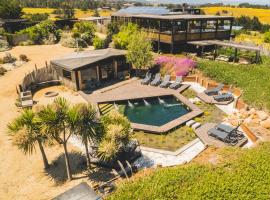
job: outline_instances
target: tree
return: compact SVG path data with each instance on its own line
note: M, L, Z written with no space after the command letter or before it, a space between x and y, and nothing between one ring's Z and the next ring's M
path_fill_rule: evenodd
M56 98L52 105L49 105L43 108L38 114L38 115L41 120L43 129L46 133L48 135L53 139L59 144L63 146L64 150L65 159L67 176L69 180L72 180L72 174L71 170L69 157L67 147L67 143L70 138L72 134L74 134L79 117L75 110L70 108L70 106L66 99L59 97L60 98Z
M76 34L80 34L80 38L86 42L86 43L91 44L93 39L95 35L96 28L95 24L91 22L82 21L74 24L74 26L72 30L73 34L76 33Z
M124 25L120 27L120 31L115 35L113 37L114 47L118 49L127 49L127 47L129 43L131 40L131 35L138 31L138 26L135 24L129 23L126 25Z
M62 18L65 19L73 19L75 15L75 9L69 4L71 3L62 3L60 7L62 11L61 14L62 12Z
M7 19L17 19L21 18L23 14L22 9L22 8L17 0L0 0L0 18Z
M137 32L137 33L132 35L131 38L130 42L127 48L128 49L127 52L126 57L128 62L130 62L135 69L149 69L151 66L153 61L152 46L151 41L147 38L146 34L141 32Z
M38 144L42 156L44 167L45 169L49 168L49 164L45 153L43 145L48 139L48 138L41 129L41 124L36 115L32 110L24 110L21 115L12 122L13 123L8 124L8 127L10 134L12 137L13 144L15 145L26 154L32 154L35 149L35 145Z
M99 145L98 152L99 157L103 160L108 161L114 159L118 156L120 152L124 151L125 147L129 144L131 137L132 130L131 127L129 120L124 116L117 111L111 111L108 115L102 116L101 121L104 128L104 132L105 132Z
M90 104L78 104L76 108L77 111L80 117L79 120L78 129L77 134L80 136L83 143L85 147L86 156L87 160L87 164L90 169L91 165L91 162L89 154L89 150L88 148L89 142L93 143L93 140L98 140L100 135L98 135L99 131L98 130L100 126L100 124L97 115L96 109Z

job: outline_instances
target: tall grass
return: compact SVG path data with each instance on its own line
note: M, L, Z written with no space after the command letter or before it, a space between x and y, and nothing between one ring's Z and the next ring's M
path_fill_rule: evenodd
M242 150L234 148L224 150L221 154L225 159L222 164L210 165L189 164L189 165L170 168L158 169L151 173L149 173L145 176L142 175L137 178L136 177L119 186L116 192L107 199L113 200L140 199L147 200L158 199L162 200L181 199L185 200L190 199L194 200L205 199L269 199L270 193L270 163L270 143L264 143L253 149Z

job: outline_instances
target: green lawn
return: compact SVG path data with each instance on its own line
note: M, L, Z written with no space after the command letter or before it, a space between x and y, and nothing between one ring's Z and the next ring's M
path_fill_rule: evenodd
M199 60L199 68L206 76L218 81L227 84L231 84L242 89L244 93L242 99L248 104L260 109L270 110L270 58L263 58L263 64L253 65L237 65L220 62L205 60Z
M135 132L134 136L140 143L143 146L161 149L172 151L175 151L181 147L182 147L190 142L195 139L196 139L196 136L194 132L191 128L184 126L180 127L175 130L163 135L151 134L142 132L142 131L139 132ZM209 122L217 123L221 122L224 117L225 117L225 113L213 105L207 104L201 102L196 104L204 113L202 117L195 118L195 121L199 122L203 124ZM192 90L189 89L182 93L185 97L189 98L193 98L196 97L196 93ZM123 108L119 109L123 112Z
M240 149L236 148L224 149L222 154L223 162L215 165L205 165L193 163L183 166L179 166L171 168L161 168L153 171L145 176L143 174L126 181L118 186L116 192L107 198L111 200L141 199L146 200L151 200L156 199L160 200L183 199L183 200L190 199L194 200L205 199L241 199L245 200L262 199L269 199L270 195L270 153L270 143L265 143L251 149Z

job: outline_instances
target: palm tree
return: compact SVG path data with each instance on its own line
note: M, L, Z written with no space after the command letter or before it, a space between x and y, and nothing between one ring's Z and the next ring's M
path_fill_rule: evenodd
M98 133L97 129L98 129L100 124L98 120L96 109L90 104L78 104L77 107L77 111L79 114L80 118L80 122L78 128L78 133L76 133L80 136L85 147L86 156L87 162L88 167L90 168L91 166L91 162L89 154L88 144L92 141L98 139Z
M68 124L71 123L76 123L72 120L76 120L71 117L73 111L70 111L70 107L69 104L66 99L60 97L55 99L53 104L45 107L38 113L38 115L42 123L42 126L45 132L58 143L61 145L63 145L65 158L66 167L67 175L69 180L72 180L72 176L69 157L67 147L67 143L69 139L73 133L74 124Z
M46 135L41 131L41 125L35 113L31 110L27 110L29 109L23 111L21 115L12 122L8 124L8 128L9 132L12 137L13 143L15 145L20 149L26 154L32 154L35 149L36 144L38 144L42 156L44 167L45 169L49 168L49 164L47 159L43 145L48 139Z

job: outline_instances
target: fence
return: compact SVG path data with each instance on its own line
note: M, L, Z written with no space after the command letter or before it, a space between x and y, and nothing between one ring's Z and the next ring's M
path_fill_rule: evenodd
M31 72L25 75L22 82L19 86L20 93L28 90L34 92L39 89L46 86L58 84L60 83L59 78L55 70L52 66L45 65L47 66L39 69L38 70L36 66L35 69Z

